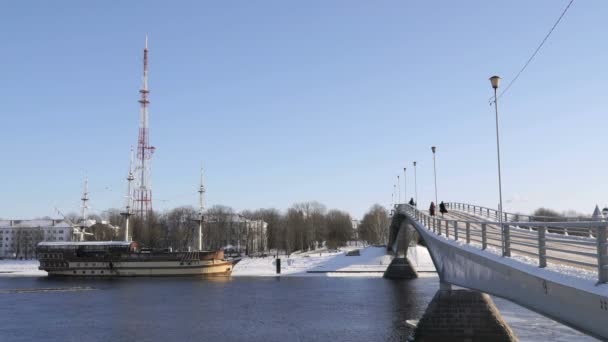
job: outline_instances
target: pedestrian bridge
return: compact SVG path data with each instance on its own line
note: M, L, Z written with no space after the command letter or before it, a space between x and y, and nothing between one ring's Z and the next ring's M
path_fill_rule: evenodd
M564 222L555 222L555 218L537 217L506 213L500 216L496 210L464 203L447 203L449 213L444 216L429 216L427 212L406 204L396 204L389 236L389 249L397 252L399 242L406 241L401 236L417 233L427 246L443 287L454 285L475 290L502 297L582 331L603 339L608 339L608 275L607 229L608 222L600 220L594 221L582 221L578 219L569 219Z

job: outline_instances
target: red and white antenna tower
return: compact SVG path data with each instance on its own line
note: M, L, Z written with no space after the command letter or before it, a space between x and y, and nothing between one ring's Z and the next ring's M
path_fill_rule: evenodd
M148 97L149 93L148 86L148 38L146 34L143 62L143 86L140 91L141 97L139 101L141 105L137 155L137 164L136 169L137 185L133 192L134 208L135 214L141 218L145 218L146 214L152 210L151 172L151 158L155 148L149 144L149 119L148 108L149 102Z

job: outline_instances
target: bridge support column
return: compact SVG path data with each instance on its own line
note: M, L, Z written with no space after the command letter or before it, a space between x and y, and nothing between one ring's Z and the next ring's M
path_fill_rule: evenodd
M406 257L400 258L394 258L391 263L386 270L383 276L384 278L393 279L414 279L419 277L413 265L409 261Z
M510 228L508 224L503 223L501 228L503 233L502 235L503 241L503 256L507 257L511 257L510 238Z
M598 283L607 283L608 281L608 234L606 226L602 226L597 228L596 236L597 242L598 271Z
M546 249L546 227L542 226L544 227L538 227L537 231L538 235L538 247L539 263L539 267L543 268L547 266Z
M482 230L482 250L485 250L487 247L487 227L485 223L483 223L481 224Z
M518 341L516 336L505 322L489 296L480 292L467 290L447 290L439 289L418 324L415 333L414 340L423 342L434 341Z

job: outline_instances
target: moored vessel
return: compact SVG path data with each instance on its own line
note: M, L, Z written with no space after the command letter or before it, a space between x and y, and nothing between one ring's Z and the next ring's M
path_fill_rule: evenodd
M40 264L39 269L46 271L52 276L109 277L160 276L229 276L233 270L234 261L225 260L223 250L215 251L174 252L167 250L152 250L139 247L138 242L114 241L90 241L88 242L40 242L37 247L37 253Z

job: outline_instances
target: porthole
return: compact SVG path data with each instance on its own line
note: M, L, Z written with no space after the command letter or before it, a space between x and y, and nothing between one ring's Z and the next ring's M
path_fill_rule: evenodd
M184 263L182 262L180 262L180 265L184 265Z
M76 274L78 272L75 270L74 269L73 274Z
M104 271L102 269L101 274L104 274Z
M86 272L87 271L82 271L82 274L85 274Z
M188 265L191 265L191 262L188 262Z

